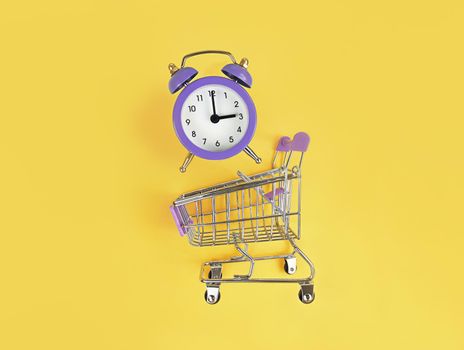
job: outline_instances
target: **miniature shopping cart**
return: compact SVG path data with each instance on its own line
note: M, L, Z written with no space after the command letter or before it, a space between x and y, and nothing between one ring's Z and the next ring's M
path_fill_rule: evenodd
M220 298L219 288L222 283L296 283L300 285L299 297L302 302L308 304L315 299L313 280L315 272L314 265L294 241L300 238L301 224L301 167L304 153L308 147L310 139L306 133L297 133L292 140L288 137L282 137L277 146L271 170L250 176L238 172L238 178L234 180L181 195L173 204L170 209L181 236L186 235L193 246L215 246L233 244L240 254L229 259L205 262L201 267L200 280L206 284L205 300L210 304L216 304ZM295 273L297 254L309 265L310 275L305 278L252 278L255 262L260 260L283 259L285 271L291 275ZM248 243L275 241L288 240L293 249L292 253L281 255L254 257L248 252ZM249 262L249 274L235 275L231 278L222 278L222 267L224 263Z

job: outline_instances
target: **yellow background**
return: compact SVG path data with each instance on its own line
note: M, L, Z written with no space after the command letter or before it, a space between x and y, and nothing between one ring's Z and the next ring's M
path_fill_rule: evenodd
M0 349L246 349L464 349L463 218L463 23L464 9L462 1L302 1L298 2L206 1L4 1L0 7ZM316 263L316 301L309 306L299 303L296 285L224 285L220 304L211 307L203 301L204 286L197 280L201 261L233 253L232 248L195 248L179 237L168 210L169 203L183 192L233 177L237 168L250 174L267 168L277 137L302 130L312 135L312 145L304 164L302 247ZM258 110L259 125L251 146L266 160L260 167L244 155L214 163L195 158L186 175L177 172L185 153L172 130L171 111L175 98L167 90L169 62L179 63L184 53L208 48L230 50L239 58L248 56L255 86L250 91ZM205 75L217 74L226 61L223 57L195 58L190 62ZM264 274L280 274L281 264L271 263L258 270ZM269 250L266 245L256 245L252 252L259 253ZM287 246L275 245L276 253Z

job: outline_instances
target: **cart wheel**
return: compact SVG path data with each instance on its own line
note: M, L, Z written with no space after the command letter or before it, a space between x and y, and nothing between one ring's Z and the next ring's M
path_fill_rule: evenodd
M219 290L218 289L217 298L213 295L212 294L208 295L208 290L206 290L204 296L205 300L207 303L212 305L218 303L220 299L221 295Z
M208 279L212 279L212 271L210 270L208 274ZM222 273L221 271L219 279L222 279Z
M314 291L311 293L303 294L303 290L301 288L299 292L299 297L300 301L304 303L305 304L309 304L313 302L315 297L315 295Z
M286 273L291 275L295 273L297 269L296 263L296 259L294 258L290 258L292 259L285 259L284 264L284 269ZM290 265L289 263L290 260Z

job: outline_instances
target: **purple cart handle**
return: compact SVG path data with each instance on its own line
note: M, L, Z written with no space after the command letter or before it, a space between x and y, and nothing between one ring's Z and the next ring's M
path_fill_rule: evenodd
M284 137L281 137L278 143L276 150L277 151L287 152L291 150L291 147L292 143L290 137L286 136L282 136Z
M291 143L291 147L292 151L294 151L305 152L308 148L310 142L310 138L308 134L304 132L300 132L296 134L295 134L292 142Z
M303 152L307 151L310 142L310 138L308 134L304 132L300 132L294 135L293 141L287 136L281 137L276 148L276 151L288 152L289 151L296 151Z
M179 213L177 208L173 205L169 208L174 219L175 223L180 235L183 236L184 236L186 232L181 223L180 217L180 213Z

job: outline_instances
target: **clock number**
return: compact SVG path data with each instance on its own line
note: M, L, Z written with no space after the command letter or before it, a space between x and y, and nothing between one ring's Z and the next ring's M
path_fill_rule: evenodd
M196 137L196 132L194 131L192 131L192 137Z
M211 98L214 94L215 97L216 92L215 94L215 90L208 90L209 95Z
M239 113L239 119L242 120L244 118L242 113Z
M227 92L224 92L225 97L227 100Z
M220 146L220 145L219 141L217 140L215 144L217 148L218 147Z
M186 119L185 121L187 125L190 125L190 121L191 123L190 119Z
M188 106L189 112L195 112L196 110L196 106L194 105L190 105L192 106Z
M239 102L238 101L234 101L234 104L236 108L239 107Z
M206 140L208 139L204 138L203 139L203 144L206 144Z
M200 95L196 95L197 99L197 101L200 101L198 102L203 101L203 97L200 93Z
M234 140L233 136L230 136L229 138L229 142L232 143L234 142Z
M240 125L237 130L237 132L242 132L241 127Z

